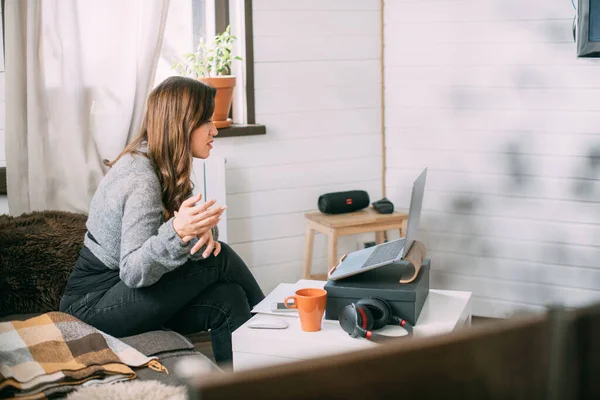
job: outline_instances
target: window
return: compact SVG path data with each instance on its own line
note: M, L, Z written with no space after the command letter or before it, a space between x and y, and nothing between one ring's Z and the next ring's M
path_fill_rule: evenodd
M157 66L155 85L169 76L178 74L172 68L174 63L181 60L183 54L194 51L203 37L209 43L215 35L224 32L227 26L231 27L231 33L238 38L234 45L234 54L242 57L243 61L233 61L232 66L232 72L237 78L233 96L232 115L234 124L227 128L219 129L219 137L241 136L262 134L266 133L265 126L256 125L254 103L253 52L252 37L252 1L244 0L171 0L169 8L169 13L166 23L160 59Z
M209 38L217 32L223 32L227 26L231 25L232 33L239 38L236 43L236 54L240 54L244 60L234 63L234 74L242 77L237 84L232 108L235 124L227 128L220 129L218 138L265 134L267 129L262 125L256 124L255 117L254 98L253 54L252 31L252 0L171 0L169 15L167 19L161 55L156 72L156 80L160 81L176 72L171 69L174 60L181 55L196 48L201 37ZM7 191L6 178L6 167L0 167L0 195L5 195ZM0 0L1 17L4 18L4 0ZM5 25L2 20L2 32ZM4 40L2 40L2 50L4 45Z

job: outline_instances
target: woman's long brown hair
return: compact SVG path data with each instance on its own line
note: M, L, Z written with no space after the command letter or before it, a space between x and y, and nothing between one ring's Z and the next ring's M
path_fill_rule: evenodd
M161 185L165 220L169 219L177 211L184 200L191 195L193 187L190 179L192 167L191 134L194 129L210 121L214 110L215 89L196 80L182 77L175 76L166 79L151 92L147 100L146 109L140 132L125 148L119 156L112 162L105 161L105 165L112 166L124 155L129 153L147 156L153 163ZM147 142L147 154L139 150Z

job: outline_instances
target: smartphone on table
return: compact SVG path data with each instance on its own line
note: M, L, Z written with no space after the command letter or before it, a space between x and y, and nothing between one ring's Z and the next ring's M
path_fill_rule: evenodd
M271 311L274 312L297 312L297 309L293 308L287 308L283 302L273 302L271 305Z

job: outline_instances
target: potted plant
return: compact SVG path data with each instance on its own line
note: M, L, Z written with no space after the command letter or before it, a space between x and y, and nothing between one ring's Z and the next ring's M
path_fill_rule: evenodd
M236 82L236 77L231 74L232 50L232 45L237 38L230 33L230 25L226 29L222 34L216 36L210 46L205 43L204 39L201 39L197 49L194 53L188 53L184 54L184 61L176 63L173 67L182 75L195 78L208 85L216 88L215 109L213 116L213 120L217 128L223 128L231 125L232 121L229 117L232 101L233 92ZM235 56L234 59L239 60L243 60L240 56Z

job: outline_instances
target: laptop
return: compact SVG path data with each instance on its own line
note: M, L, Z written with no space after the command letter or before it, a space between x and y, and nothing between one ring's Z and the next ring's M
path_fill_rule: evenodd
M426 167L414 182L413 185L407 225L406 237L402 238L353 252L348 254L332 273L328 276L330 280L338 280L399 261L403 259L410 249L418 233L424 193L427 171Z

